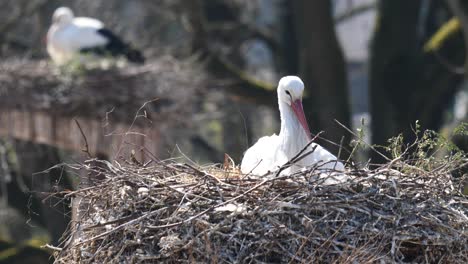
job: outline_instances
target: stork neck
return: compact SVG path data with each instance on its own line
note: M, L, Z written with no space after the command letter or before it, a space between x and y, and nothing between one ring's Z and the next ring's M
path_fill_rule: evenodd
M292 110L291 106L290 106L283 102L279 102L280 115L281 121L281 127L279 136L282 138L282 143L285 148L295 148L290 150L293 152L296 152L301 150L309 141L306 133Z

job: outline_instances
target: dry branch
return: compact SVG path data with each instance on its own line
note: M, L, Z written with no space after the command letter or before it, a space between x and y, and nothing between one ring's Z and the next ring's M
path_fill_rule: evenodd
M334 17L334 20L335 24L339 24L345 22L350 19L355 17L356 16L366 12L369 11L376 9L377 4L374 2L370 3L363 4L353 7Z

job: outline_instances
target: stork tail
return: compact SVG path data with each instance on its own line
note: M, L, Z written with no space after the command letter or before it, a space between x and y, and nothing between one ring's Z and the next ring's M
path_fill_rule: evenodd
M133 48L128 44L123 41L116 35L111 31L105 28L102 28L97 31L100 35L106 38L108 42L105 46L97 47L86 48L81 50L81 52L91 52L100 55L104 55L109 54L112 56L124 55L130 62L141 64L145 63L145 59L142 53L138 50Z

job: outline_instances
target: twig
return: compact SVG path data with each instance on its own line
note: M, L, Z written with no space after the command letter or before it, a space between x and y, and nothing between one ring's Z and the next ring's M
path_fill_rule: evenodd
M386 156L382 153L376 149L375 148L375 147L369 144L363 140L358 137L360 136L357 135L351 130L337 120L335 119L334 121L337 123L350 133L357 138L367 146L378 154L386 160L389 161L391 161L391 159Z
M62 248L53 246L49 244L45 244L47 245L42 246L42 248L53 249L51 250L58 251L62 251Z
M74 119L75 122L78 127L83 138L85 143L84 149L82 149L83 152L87 154L88 158L92 158L92 156L89 150L89 147L87 139L78 121L76 120L78 119Z
M372 3L358 5L358 6L351 8L340 14L339 14L334 18L335 24L339 24L347 21L347 20L352 18L365 12L370 11L376 8L376 2L372 2Z
M108 235L115 232L120 230L127 226L128 226L141 220L152 216L164 209L166 208L164 206L163 208L144 214L141 216L129 221L114 228L108 231L102 233L98 235L78 243L73 246L78 246L83 244L88 243L95 240Z

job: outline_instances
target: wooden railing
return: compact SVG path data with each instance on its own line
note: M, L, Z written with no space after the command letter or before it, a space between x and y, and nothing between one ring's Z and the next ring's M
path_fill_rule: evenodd
M51 113L36 111L28 111L0 109L0 137L7 137L42 144L50 145L65 150L79 152L89 152L92 156L103 155L109 159L113 159L121 155L127 155L129 151L134 150L135 156L143 161L145 158L144 152L149 152L154 155L158 154L160 139L160 134L157 128L146 126L134 126L124 123L106 123L105 121L79 117L74 118L66 116L65 117L57 116Z

